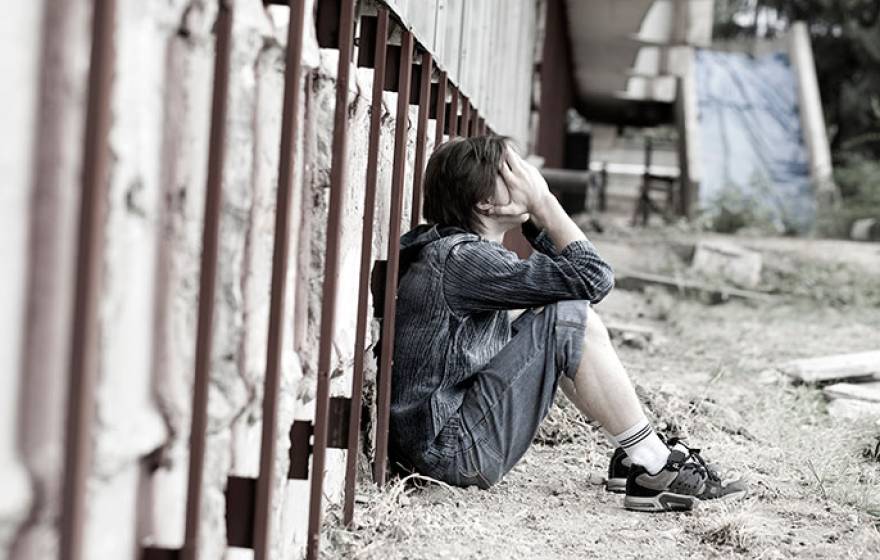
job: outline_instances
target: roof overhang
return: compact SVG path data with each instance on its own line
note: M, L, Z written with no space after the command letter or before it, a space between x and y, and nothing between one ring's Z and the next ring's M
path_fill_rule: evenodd
M677 77L682 69L682 57L694 46L707 46L711 40L713 0L566 0L568 27L571 46L576 98L575 108L591 121L642 126L651 126L672 121Z

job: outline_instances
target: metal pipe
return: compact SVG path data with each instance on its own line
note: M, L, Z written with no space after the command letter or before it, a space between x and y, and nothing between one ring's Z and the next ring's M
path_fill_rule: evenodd
M68 389L64 476L60 556L61 560L80 560L83 556L83 533L88 476L92 461L92 428L95 402L98 334L98 303L101 287L109 157L108 137L111 124L111 104L114 58L113 40L116 7L115 0L95 0L94 4L84 151L82 192L78 240L72 337Z
M459 94L457 88L452 84L450 88L451 92L451 96L449 108L449 113L448 134L450 139L454 138L458 133L458 100Z
M421 80L419 98L419 106L413 179L410 228L414 228L420 223L423 191L422 179L425 162L425 149L430 99L431 71L433 64L432 55L426 50L422 53L421 72Z
M447 72L441 70L438 82L436 105L436 115L435 148L440 145L443 141L445 122L446 94L447 86Z
M221 207L225 136L233 11L230 0L220 0L217 28L211 123L209 142L208 175L205 202L201 265L193 398L192 405L191 444L188 478L185 537L183 551L183 560L195 560L198 556L198 534L201 515L202 487L207 430L207 411L210 375L211 350L213 334L214 299L218 253L219 220Z
M325 467L328 425L329 389L332 342L335 322L339 261L339 248L341 237L341 216L345 198L346 161L348 133L348 91L353 41L354 0L341 0L339 19L339 49L334 116L334 132L330 178L330 198L329 202L322 304L317 379L316 406L314 429L314 443L307 544L307 559L317 560L319 555L324 471ZM409 91L403 87L400 91Z
M382 329L382 345L377 403L377 421L374 478L379 486L384 486L386 479L390 400L397 283L403 190L406 159L405 155L409 103L406 93L399 93L398 98L395 131L395 139L392 174L392 194L388 241L388 261L385 288L385 296ZM408 92L410 87L413 35L405 29L402 33L399 92Z
M276 211L265 380L264 381L260 465L259 476L257 481L254 526L254 560L264 560L268 559L271 533L271 510L277 435L277 413L284 325L285 292L288 267L291 194L293 180L295 143L298 126L304 10L305 0L289 0L289 17L280 149L279 178L276 199Z
M461 95L462 112L461 119L460 132L461 136L466 137L472 136L470 128L470 112L471 107L469 99L465 96Z
M365 186L357 315L354 357L346 464L343 520L344 526L349 526L353 520L355 489L357 474L357 457L359 445L361 408L363 389L365 343L368 323L369 289L372 259L372 244L378 167L377 163L381 128L383 86L383 77L385 73L389 16L386 8L382 7L378 9L375 48L371 114L368 147L366 182Z

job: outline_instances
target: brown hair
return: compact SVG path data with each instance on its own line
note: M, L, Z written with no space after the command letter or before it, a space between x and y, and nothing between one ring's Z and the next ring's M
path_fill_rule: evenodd
M424 217L429 222L444 226L455 226L475 233L479 223L476 204L494 196L496 179L508 138L501 136L481 136L468 138L458 137L441 144L434 152L428 161L424 182Z

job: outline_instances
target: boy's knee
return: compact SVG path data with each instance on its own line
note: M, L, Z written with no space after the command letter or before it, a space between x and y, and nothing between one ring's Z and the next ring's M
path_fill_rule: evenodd
M588 308L587 323L585 335L585 340L589 343L610 344L610 335L604 323L599 315L591 308Z

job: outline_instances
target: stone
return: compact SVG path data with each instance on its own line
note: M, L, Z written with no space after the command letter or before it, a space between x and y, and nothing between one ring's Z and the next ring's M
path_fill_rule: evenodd
M850 235L851 239L859 241L880 241L880 220L873 218L858 219L852 224Z
M709 278L722 280L744 288L754 288L760 284L762 265L762 256L758 253L741 247L732 243L712 240L714 241L701 241L697 243L691 265L691 269L701 275Z

